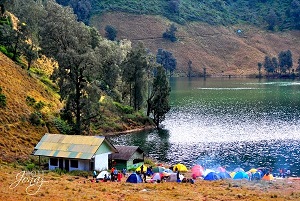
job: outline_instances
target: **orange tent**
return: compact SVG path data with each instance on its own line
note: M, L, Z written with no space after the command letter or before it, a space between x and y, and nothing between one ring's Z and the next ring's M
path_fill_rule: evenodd
M272 174L265 174L262 179L262 180L269 181L274 180L274 178Z

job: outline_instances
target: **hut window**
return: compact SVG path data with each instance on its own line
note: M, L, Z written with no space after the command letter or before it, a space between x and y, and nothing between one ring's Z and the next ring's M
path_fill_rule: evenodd
M58 166L58 159L56 158L50 158L50 165L53 166Z
M78 168L78 160L71 160L71 167L74 168Z

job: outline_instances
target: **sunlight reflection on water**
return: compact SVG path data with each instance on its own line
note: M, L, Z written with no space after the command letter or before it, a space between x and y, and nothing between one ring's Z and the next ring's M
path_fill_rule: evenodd
M174 164L180 162L190 167L196 164L201 164L208 168L216 167L221 165L233 170L237 166L245 169L262 166L272 168L275 172L280 168L289 168L293 175L300 176L300 96L300 82L291 81L281 82L254 81L244 80L231 80L226 82L198 81L192 82L184 80L173 85L172 92L172 110L166 115L166 119L163 123L165 130L159 131L143 132L132 135L113 137L111 141L123 145L137 145L142 147L151 157Z

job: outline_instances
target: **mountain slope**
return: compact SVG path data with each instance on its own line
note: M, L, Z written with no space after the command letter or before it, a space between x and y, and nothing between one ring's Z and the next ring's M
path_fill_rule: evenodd
M105 26L108 25L115 27L118 32L117 39L129 39L135 44L140 41L144 43L151 51L152 53L156 54L159 47L173 53L177 61L177 71L182 75L186 75L188 67L188 61L191 60L195 76L196 75L203 72L204 66L207 70L207 73L214 76L226 76L230 75L237 76L250 76L258 73L257 68L257 63L263 61L266 55L278 57L278 52L289 49L293 52L294 68L300 55L300 31L291 31L275 33L264 31L254 27L245 25L237 26L213 26L202 23L188 23L184 25L175 24L179 31L176 34L180 41L173 43L162 38L162 35L172 22L164 18L157 16L128 14L128 13L111 12L100 15L95 15L91 20L91 25L96 27L105 36ZM238 29L242 30L242 34L237 33Z
M56 132L56 130L48 130L52 128L44 126L33 126L29 121L30 114L34 113L34 109L26 103L26 98L29 97L34 98L37 102L41 101L45 103L45 107L41 110L46 113L55 113L61 108L61 104L58 99L58 96L54 94L51 90L44 85L37 79L31 76L28 72L17 65L10 59L0 52L0 62L1 66L0 77L0 85L2 89L2 93L6 96L7 104L6 108L0 108L0 160L11 161L15 159L22 159L32 152L33 148L43 135L47 132Z

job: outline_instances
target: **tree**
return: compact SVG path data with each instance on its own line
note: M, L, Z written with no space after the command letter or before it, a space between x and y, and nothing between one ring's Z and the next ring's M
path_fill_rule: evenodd
M129 105L133 107L135 111L140 110L144 100L144 94L146 86L145 79L146 74L146 70L148 66L147 53L145 47L140 42L137 47L131 50L122 64L122 79L125 85L126 90L125 93L129 95ZM124 100L124 95L123 98Z
M271 9L268 14L266 18L266 21L268 25L268 29L272 31L274 31L275 26L276 26L278 21L278 17L274 10L272 9Z
M291 2L290 9L290 16L292 20L293 24L291 25L296 29L300 29L300 1L298 0L294 0Z
M172 42L173 42L177 41L176 32L177 32L177 28L174 23L172 23L169 28L170 29L165 30L167 31L163 33L163 38L168 39Z
M192 75L192 62L190 59L188 62L188 77L191 77Z
M274 70L274 66L270 57L268 56L266 56L264 61L264 65L263 63L264 68L267 73L267 74L272 73L274 73L275 69Z
M300 57L298 60L298 65L296 69L296 72L298 72L298 77L300 74Z
M162 49L158 49L158 51L156 57L156 61L157 63L162 65L165 69L165 70L170 72L170 78L173 72L176 68L177 62L175 58L173 57L172 53L171 53L167 51Z
M257 66L258 64L259 77L260 79L262 75L261 71L263 64L261 62L258 62Z
M117 31L113 26L107 25L105 28L106 34L105 32L105 37L110 40L113 41L115 40L117 35Z
M169 99L169 97L171 89L167 80L167 77L165 71L161 65L160 64L157 68L156 74L154 78L153 85L153 90L148 101L148 106L153 116L153 119L156 126L158 129L160 124L165 118L166 113L170 110Z
M100 68L96 53L92 48L92 41L90 29L88 28L82 23L77 22L76 17L70 8L66 7L62 7L52 1L48 1L45 7L47 14L42 23L43 28L41 32L41 46L44 52L47 56L55 58L59 64L59 68L55 72L53 79L59 84L61 100L66 102L62 115L73 128L73 133L80 134L85 130L88 132L89 128L89 120L100 115L99 110L99 102L100 94L97 89L97 85L94 81L96 77L99 77Z
M173 13L178 13L179 11L180 0L170 0L168 4L169 4L169 10Z
M280 70L282 73L286 73L287 69L288 70L290 74L290 71L293 65L292 56L292 54L290 50L286 50L288 51L281 51L278 56Z

